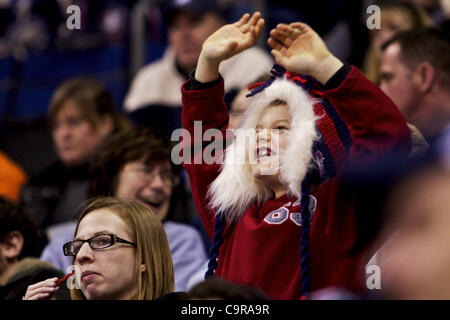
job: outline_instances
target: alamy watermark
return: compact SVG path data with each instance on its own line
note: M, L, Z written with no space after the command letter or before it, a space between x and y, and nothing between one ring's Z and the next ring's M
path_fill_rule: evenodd
M378 289L377 290L381 289L381 269L378 265L372 264L373 265L368 265L366 268L366 277L367 275L366 281L366 285L367 289L372 290Z
M225 132L215 128L211 128L204 130L202 121L194 121L194 125L193 136L189 130L182 128L176 129L171 136L171 141L176 141L179 143L172 149L171 156L172 162L177 165L184 164L224 164L225 157L228 156L227 164L234 165L261 165L260 171L262 175L273 175L278 171L280 162L280 139L282 139L282 135L278 129L226 129Z
M367 7L366 14L369 15L366 22L366 25L369 30L377 29L381 29L381 11L379 6L375 5L371 5Z
M81 28L81 10L79 6L77 5L71 5L67 7L66 12L69 15L66 21L66 25L69 30L75 30L73 29L80 30Z
M69 273L76 272L65 281L66 285L69 290L74 289L81 289L81 288L78 277L76 276L81 275L81 272L79 267L75 265L70 265L66 270L66 274L71 274Z

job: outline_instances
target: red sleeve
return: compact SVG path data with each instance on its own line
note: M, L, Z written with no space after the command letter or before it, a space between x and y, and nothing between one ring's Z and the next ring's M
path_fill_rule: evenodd
M410 150L410 132L402 115L392 101L373 83L364 77L356 67L352 66L350 72L342 83L337 88L325 91L327 97L336 110L341 119L346 123L349 129L352 140L352 145L349 156L350 162L369 159L372 156L379 156L384 154L388 154L395 151L407 155Z
M325 91L327 97L335 108L339 116L346 124L350 132L352 144L346 169L351 168L351 164L357 162L359 163L378 159L382 156L397 153L406 157L409 153L411 141L410 132L403 117L394 104L378 87L363 76L358 69L352 66L351 71L345 79L337 88ZM319 189L322 197L328 201L327 209L323 211L327 213L325 231L338 247L345 251L350 250L355 243L359 229L356 219L355 204L353 194L343 194L342 183L344 176L341 174L334 179L330 180Z
M202 142L203 133L209 129L220 129L223 138L225 135L225 131L228 126L228 111L223 99L224 95L224 83L222 77L220 81L217 85L210 88L199 90L188 90L189 81L185 82L182 87L182 102L183 106L182 115L182 127L189 132L190 136L183 138L183 146L188 144L194 148L189 162L183 161L183 166L186 170L188 174L192 191L194 202L204 226L210 238L214 236L214 221L215 211L208 207L209 198L207 196L208 187L218 175L220 168L220 164L207 164L203 161L202 157L205 146ZM201 126L201 131L195 132L194 125L194 121L202 121ZM195 152L195 146L201 146L201 152Z

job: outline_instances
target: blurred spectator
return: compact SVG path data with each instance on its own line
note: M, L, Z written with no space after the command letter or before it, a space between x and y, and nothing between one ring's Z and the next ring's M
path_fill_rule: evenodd
M114 44L124 40L128 30L128 19L129 9L137 0L98 0L94 1L84 0L22 0L18 1L6 1L6 3L0 3L0 40L0 56L11 55L20 60L26 59L29 51L38 52L54 47L60 48L85 49L107 44ZM67 8L72 5L80 7L80 28L71 30L67 28L66 22L73 11L67 12Z
M189 290L187 294L191 300L270 300L269 296L260 289L231 282L219 277L213 277L199 283Z
M380 87L395 103L407 121L417 127L431 145L442 133L449 130L450 120L450 88L448 84L450 80L450 40L449 33L441 30L429 27L400 32L383 44L380 70L381 78Z
M0 197L0 300L15 300L22 299L28 286L33 283L52 277L59 277L63 275L62 272L56 269L49 263L41 261L37 259L43 247L46 243L47 239L43 231L39 229L32 219L27 215L23 208L4 198Z
M162 222L167 235L174 265L175 277L175 291L182 291L186 289L187 282L191 277L207 259L206 254L201 237L195 229L189 225L170 221L181 201L174 192L178 184L177 170L170 160L171 150L170 141L161 132L148 128L140 128L114 137L101 148L94 162L90 175L88 197L105 196L113 196L124 199L134 199L148 207ZM73 236L75 224L71 225L53 241L49 245L44 251L41 258L51 262L64 270L71 264L71 260L62 255L62 244L70 240Z
M86 192L88 173L88 162L106 137L114 133L124 130L129 126L126 120L116 112L113 98L108 90L100 83L93 79L80 77L65 82L56 90L51 100L48 115L48 119L54 143L59 160L52 164L30 180L23 190L23 201L29 211L40 226L45 228L60 223L76 219L79 213L79 206L86 198Z
M423 9L413 4L409 4L401 1L382 1L379 3L381 14L380 29L376 29L370 30L370 46L365 57L363 70L368 79L379 85L380 77L380 67L381 45L385 42L397 32L414 28L426 26L431 24L431 20Z
M450 299L450 252L448 248L450 241L449 229L450 225L450 134L443 139L447 144L441 146L447 150L436 148L432 156L428 155L408 166L408 170L402 169L403 175L390 191L386 209L386 217L390 217L385 225L383 233L392 235L378 252L378 262L381 272L381 288L386 298L395 299Z
M446 0L405 0L408 2L413 3L423 8L430 16L435 23L439 26L448 30L449 26L450 12L450 1Z
M223 13L216 1L206 0L179 1L169 0L163 4L163 18L168 27L169 45L163 57L142 69L135 78L125 100L125 109L131 113L130 117L138 123L160 128L169 135L176 129L181 127L181 86L188 77L189 73L195 68L201 49L203 41L212 33L226 22ZM241 55L234 57L223 63L220 70L225 79L225 88L228 94L227 102L240 89L257 77L267 72L273 64L271 57L261 49L255 47L246 51Z
M26 173L11 159L4 153L0 151L0 196L5 196L11 200L17 202L20 198L21 189L23 185L26 181L27 177Z

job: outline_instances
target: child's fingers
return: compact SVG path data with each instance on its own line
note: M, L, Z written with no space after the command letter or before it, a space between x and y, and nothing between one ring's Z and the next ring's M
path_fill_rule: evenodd
M267 41L268 44L272 49L281 50L283 46L283 44L279 42L274 38L270 37Z
M270 35L271 39L272 38L280 44L285 47L288 47L289 45L289 43L287 43L288 36L286 34L278 32L278 31L274 29L275 30L271 30Z
M298 30L294 29L289 34L284 32L280 32L276 29L271 31L274 31L269 34L284 46L286 47L290 47L302 33Z
M293 22L295 23L290 23L289 26L298 30L301 32L307 32L308 30L312 30L310 26L304 23L298 22Z
M256 25L258 21L261 17L261 13L258 11L256 11L251 17L248 23L253 26L257 26Z
M242 33L246 33L251 29L251 25L249 24L246 24L242 25L239 29Z
M258 39L262 31L264 25L264 21L265 20L261 19L257 22L257 25L251 27L251 34L253 39Z
M246 23L249 19L250 18L250 14L249 13L245 13L235 24L236 27L240 27Z
M263 29L265 23L264 19L260 18L257 23L255 27L255 36L257 39L260 35Z
M292 27L288 25L283 23L279 23L274 30L275 30L279 33L285 36L290 36L288 35L292 34L295 29L295 28Z
M272 54L274 58L277 63L283 66L286 66L287 64L287 59L283 56L279 50L273 49L272 51L271 49L271 54Z

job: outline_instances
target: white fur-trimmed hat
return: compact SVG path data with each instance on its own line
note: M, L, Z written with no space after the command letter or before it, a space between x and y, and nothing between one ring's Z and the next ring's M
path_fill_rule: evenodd
M223 214L227 221L235 222L239 219L249 206L257 202L261 204L272 196L272 192L266 188L252 176L250 164L248 162L248 147L249 129L255 129L263 112L270 103L277 100L285 101L292 116L291 128L287 137L288 142L286 148L280 155L280 180L287 188L290 195L300 197L302 192L301 187L303 181L307 176L311 183L319 184L336 175L336 169L348 153L351 143L350 134L347 127L334 108L323 95L322 85L311 77L287 72L276 64L272 70L273 76L250 94L250 103L240 130L236 130L234 140L226 149L224 161L220 174L209 187L210 206L216 209L217 214ZM244 153L246 161L240 161Z

